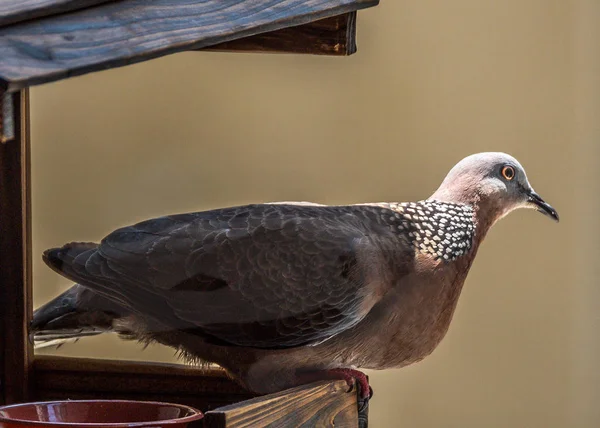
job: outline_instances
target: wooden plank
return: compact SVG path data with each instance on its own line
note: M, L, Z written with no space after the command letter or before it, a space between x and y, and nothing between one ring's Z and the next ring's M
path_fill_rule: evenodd
M223 370L215 366L204 369L181 365L140 362L134 362L41 356L34 359L33 369L35 374L34 395L36 400L103 398L117 399L156 400L175 402L190 405L205 411L251 398L256 395L245 390L228 378Z
M182 51L202 48L249 36L299 25L377 5L380 0L257 0L253 1L219 0L194 1L188 0L122 0L66 14L28 21L0 29L0 86L9 91L14 91L24 87L62 79L108 68L122 66Z
M224 427L231 428L254 427L258 426L263 427L350 427L354 428L358 427L357 398L356 393L348 392L348 387L345 381L324 381L302 386L223 407L206 413L205 418L205 426L211 428Z
M33 351L27 335L27 329L32 309L31 242L30 161L29 120L29 101L27 90L12 95L14 110L14 140L0 145L0 402L5 403L19 402L29 398L30 373Z
M204 49L210 51L266 52L347 56L356 52L356 12L350 12L299 26L290 27L215 45Z
M0 0L0 26L4 26L18 22L66 12L84 8L106 2L115 0Z

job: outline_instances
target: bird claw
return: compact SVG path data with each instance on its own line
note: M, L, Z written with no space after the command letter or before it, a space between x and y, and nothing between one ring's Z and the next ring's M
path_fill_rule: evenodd
M357 392L358 423L358 428L368 428L368 416L369 404L370 400L373 396L373 389L368 383L364 384L361 379L353 378L354 382L353 382L349 392L353 391L356 386Z
M347 392L353 392L356 387L359 428L367 428L368 424L368 415L369 401L373 396L373 390L369 384L367 377L364 373L356 370L345 368L339 368L337 369L330 369L318 372L304 372L299 377L305 382L311 382L320 379L331 379L344 380L347 384L349 388Z
M371 386L367 384L368 389L365 390L368 391L368 394L364 393L365 389L364 385L360 382L356 382L355 385L357 385L357 397L358 419L358 428L368 428L368 416L369 404L370 400L373 396L373 390Z
M327 371L330 378L336 378L345 380L349 387L348 392L352 392L356 386L359 398L364 399L370 399L373 395L373 391L369 384L367 376L363 373L357 370L342 368L344 369L331 369Z
M369 402L373 395L373 390L369 383L366 375L360 371L349 369L332 369L328 371L328 375L333 378L340 378L346 381L349 387L348 392L353 392L355 387L357 391L358 423L359 428L368 428L368 414Z
M357 399L358 415L358 428L368 428L368 418L369 402L369 398L361 399Z

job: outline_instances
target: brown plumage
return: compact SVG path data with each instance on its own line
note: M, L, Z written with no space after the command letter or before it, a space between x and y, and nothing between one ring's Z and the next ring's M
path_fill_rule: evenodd
M419 361L433 351L447 331L465 279L479 247L489 228L500 218L516 208L532 207L558 220L558 215L532 190L522 167L514 158L502 153L481 153L464 159L452 169L438 190L427 200L414 203L385 203L338 206L287 203L251 205L153 219L110 233L100 244L74 243L44 252L44 261L58 273L79 284L35 312L31 330L38 345L113 330L145 342L153 340L178 349L191 359L218 363L243 385L258 393L272 392L320 377L345 376L337 369L358 368L381 369L396 368Z

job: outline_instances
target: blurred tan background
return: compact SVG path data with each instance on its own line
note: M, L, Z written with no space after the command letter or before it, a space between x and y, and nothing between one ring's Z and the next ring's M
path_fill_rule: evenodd
M369 373L376 393L371 408L372 427L444 427L600 427L600 290L598 286L600 183L600 3L596 0L471 0L387 1L358 15L359 52L350 58L214 53L186 53L32 89L35 305L40 305L70 285L43 265L38 257L44 249L73 240L98 240L115 228L154 216L246 203L280 200L307 200L329 204L414 200L428 197L454 163L470 153L489 150L510 152L523 163L536 190L559 210L562 220L558 226L535 212L518 212L498 224L487 238L469 276L449 334L434 354L417 365L397 371ZM109 337L84 340L54 352L63 355L171 361L174 352L157 346L142 350L141 346Z

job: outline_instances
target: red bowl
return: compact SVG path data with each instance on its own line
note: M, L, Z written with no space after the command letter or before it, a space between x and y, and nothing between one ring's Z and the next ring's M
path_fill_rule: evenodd
M121 400L67 400L60 401L28 403L4 406L0 407L0 428L51 427L76 427L96 428L117 427L145 427L162 428L187 427L190 422L202 419L203 415L199 410L187 406L169 403Z

